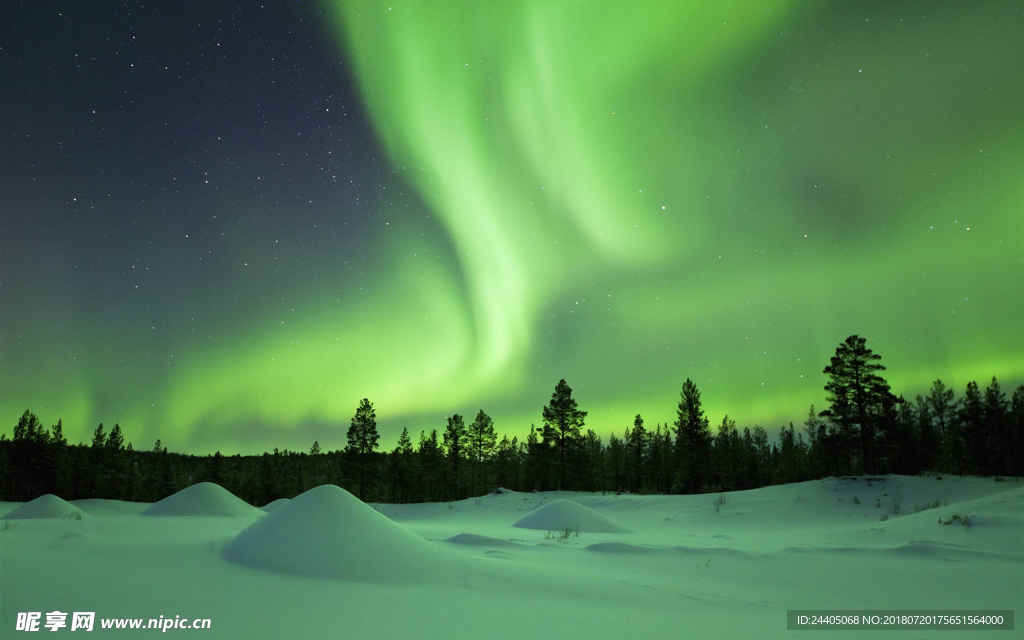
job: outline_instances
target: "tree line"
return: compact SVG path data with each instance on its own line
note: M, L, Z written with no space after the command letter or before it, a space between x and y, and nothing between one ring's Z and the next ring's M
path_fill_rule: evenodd
M541 426L531 425L525 440L497 435L493 419L481 409L471 421L457 414L447 418L443 428L420 432L417 443L405 428L392 452L380 452L374 404L363 398L350 422L345 448L324 452L316 441L308 451L275 451L256 456L198 456L172 453L158 440L150 450L133 449L118 424L108 431L100 423L90 443L68 444L61 421L47 429L30 410L20 418L10 439L0 433L0 499L22 502L50 492L67 499L100 498L153 502L202 480L214 482L256 506L326 483L338 484L366 501L402 503L457 500L503 487L519 491L569 490L643 493L686 494L740 490L838 475L933 472L965 475L1024 475L1024 385L1007 398L995 377L983 392L976 382L969 382L961 398L937 379L927 395L908 400L894 395L882 374L885 368L863 338L852 335L839 345L825 370L828 407L818 413L812 405L803 428L782 427L775 442L761 426L740 429L725 415L713 431L697 386L688 378L682 386L675 422L649 426L639 413L618 437L613 431L606 442L586 425L587 412L580 408L566 380L560 380L541 412Z

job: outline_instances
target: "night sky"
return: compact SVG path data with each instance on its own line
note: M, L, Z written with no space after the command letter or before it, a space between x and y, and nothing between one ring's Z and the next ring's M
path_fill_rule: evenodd
M524 436L560 377L567 379L596 432L622 431L639 411L649 425L674 420L680 385L689 376L699 385L713 424L726 412L742 427L804 421L810 404L824 405L823 368L839 342L857 332L882 356L893 391L912 397L939 377L956 389L997 375L1006 390L1024 381L1024 17L1020 2L644 2L386 0L382 2L3 2L0 19L0 428L8 433L26 407L50 424L61 418L70 441L87 440L98 422L119 423L138 449L160 438L172 450L200 453L343 446L348 421L362 396L374 401L384 448L391 448L400 430L443 428L445 414L490 412L499 432Z

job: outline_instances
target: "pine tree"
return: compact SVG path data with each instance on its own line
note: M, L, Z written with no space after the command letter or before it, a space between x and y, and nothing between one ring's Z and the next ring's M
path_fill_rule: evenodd
M664 460L661 427L660 423L658 423L654 432L649 432L647 459L644 468L642 491L646 493L657 493L661 491L659 487L661 478L663 472L663 464Z
M933 384L928 397L928 402L932 418L936 427L937 439L941 446L939 453L940 457L939 465L941 470L962 470L962 446L961 435L955 424L956 409L958 404L954 399L954 393L952 389L946 389L942 381L937 379Z
M779 484L795 482L801 479L801 474L799 466L799 449L794 428L791 422L788 428L782 426L779 436L779 451L778 466L776 476Z
M360 500L365 500L365 493L369 483L371 472L372 456L378 445L379 435L376 428L375 411L372 404L365 398L360 401L355 414L351 420L347 435L348 444L346 452L357 472L358 491Z
M918 437L920 441L920 450L919 463L921 470L934 471L941 468L941 453L942 447L939 435L936 431L929 401L918 394L915 399Z
M851 334L837 349L829 364L823 371L830 377L825 387L831 407L820 415L829 416L840 428L847 451L847 467L852 469L851 448L855 446L853 439L858 435L862 470L866 473L874 473L874 454L876 433L884 416L895 403L888 384L878 373L885 370L884 366L876 362L882 358L866 346L866 339Z
M542 414L545 438L553 440L559 456L558 465L559 489L567 489L566 474L569 458L580 437L580 430L584 425L587 412L579 410L577 403L572 397L572 390L563 378L557 384L548 405L542 408Z
M481 409L467 430L466 437L468 448L477 464L482 464L492 455L496 444L496 437L493 420Z
M621 440L612 432L609 437L606 474L610 484L610 490L618 493L625 489L625 466L624 461L626 454Z
M831 448L826 423L820 419L813 404L810 407L808 417L804 424L809 448L808 454L809 472L814 477L823 477L827 475L835 475L837 472L831 456Z
M449 485L450 466L445 458L444 452L436 429L432 431L428 438L424 438L421 432L420 451L422 461L424 482L424 490L427 501L441 501L445 499Z
M523 487L527 490L547 490L548 486L550 473L549 455L549 447L547 441L542 442L539 437L540 429L531 424L527 440L522 444L525 448L525 471L528 483Z
M101 422L94 431L91 447L95 449L104 447L107 440L103 424Z
M108 449L114 451L121 451L124 446L124 439L122 431L118 424L115 424L115 426L108 435L104 446Z
M486 470L485 465L493 455L496 444L496 435L493 420L481 409L474 420L467 429L466 436L467 449L474 462L475 490L478 494L486 491Z
M752 431L751 440L752 445L751 452L754 460L753 465L754 487L766 486L771 483L772 460L772 447L768 442L768 437L767 432L764 428L755 425Z
M514 488L512 467L514 451L513 444L505 434L497 446L495 456L495 466L496 482L499 487Z
M22 427L22 437L19 442L18 451L16 458L20 468L19 473L23 489L28 496L36 496L48 490L49 479L48 458L49 433L35 414L27 410L18 424ZM19 429L15 427L16 434Z
M73 479L68 450L68 443L63 433L62 420L59 419L56 425L52 425L49 441L48 453L47 457L50 477L48 491L61 496L71 496L73 491L72 487Z
M675 464L676 455L674 450L672 430L669 424L667 423L662 426L661 463L661 473L658 485L658 491L665 494L671 494L676 471Z
M627 463L628 474L627 479L628 490L633 493L640 493L643 484L644 462L647 454L648 440L644 422L640 414L635 415L632 432L627 428L625 436L625 444L628 450Z
M25 440L29 424L34 416L30 410L25 410L14 428L12 435L12 441L20 441Z
M918 430L919 420L915 404L901 400L897 421L898 429L892 441L887 443L889 464L888 469L897 473L908 475L917 475L921 470L920 454L922 449L920 437Z
M720 489L728 491L736 490L739 485L738 471L740 466L739 455L740 440L735 421L725 415L712 441L712 480Z
M89 460L88 471L89 478L86 493L91 497L98 498L105 497L103 493L107 484L106 473L108 469L106 461L107 456L106 446L107 436L103 425L101 422L94 431L88 456Z
M413 448L410 436L407 428L403 428L396 447L391 456L392 470L392 500L397 503L412 502L412 494Z
M218 449L210 460L208 476L210 482L223 486L224 482L223 465L223 456Z
M961 474L970 471L983 475L989 475L989 466L988 435L985 428L984 404L980 390L976 382L972 381L968 384L963 398L956 413L953 431L961 436L965 460L958 469Z
M124 452L124 437L119 424L115 424L109 433L103 446L103 470L102 474L104 481L102 489L102 497L114 499L125 499L123 481L126 477L128 469L127 462Z
M994 376L985 391L984 414L985 432L988 439L987 445L990 463L989 472L997 474L1006 474L1010 473L1013 442L1009 421L1009 415L1010 405L997 380Z
M1010 449L1011 459L1009 472L1018 477L1024 476L1024 384L1016 388L1011 398L1009 415L1008 419L1010 428L1009 440L1013 443Z
M584 491L595 491L604 488L603 476L604 472L604 457L602 448L601 439L593 430L588 429L582 440L582 445L585 464L582 482Z
M326 475L324 471L324 466L323 455L318 440L315 440L309 451L309 455L308 473L304 474L303 483L303 489L306 490L322 485L326 482Z
M452 474L452 480L449 494L456 499L461 499L461 463L465 456L464 448L466 433L463 417L459 414L455 414L447 420L447 426L443 437L444 447L446 451Z
M703 411L700 393L695 384L688 377L683 385L677 411L677 418L674 424L676 433L677 479L673 492L691 494L701 492L707 482L707 471L711 442L709 422Z

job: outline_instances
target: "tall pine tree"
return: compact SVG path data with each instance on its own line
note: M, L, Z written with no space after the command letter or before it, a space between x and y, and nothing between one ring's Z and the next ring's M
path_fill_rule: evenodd
M708 420L703 411L700 392L694 383L688 377L683 385L677 411L677 418L675 422L677 471L676 482L673 492L691 494L701 492L707 482L711 442L711 434Z
M376 428L375 411L372 404L368 399L364 398L360 402L350 424L347 434L347 442L346 453L357 474L358 491L360 500L365 500L365 495L372 473L373 455L378 446L379 435Z
M542 408L542 414L545 440L552 439L558 452L558 467L559 489L567 489L566 476L569 459L577 445L587 412L579 410L576 400L572 398L572 390L563 378L556 386L548 405Z
M822 413L839 426L844 439L843 446L847 447L847 467L853 467L849 449L859 445L862 471L866 473L874 473L875 438L880 424L896 401L887 383L878 373L886 368L877 362L882 358L866 346L866 339L851 334L837 349L829 364L823 371L830 377L825 387L831 407ZM860 443L854 443L855 437Z
M443 439L451 470L452 480L450 491L450 495L456 499L461 498L461 463L465 456L465 445L466 431L463 416L456 414L447 419L447 425Z
M479 494L486 490L487 481L485 464L491 459L497 442L493 420L481 409L474 420L469 426L466 432L466 448L473 461L473 471L475 483L475 491Z

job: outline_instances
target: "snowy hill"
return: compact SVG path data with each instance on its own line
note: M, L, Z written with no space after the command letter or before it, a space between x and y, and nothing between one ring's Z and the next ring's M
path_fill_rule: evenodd
M243 517L262 516L265 512L248 504L217 484L203 482L188 487L156 503L142 511L142 515L157 516L218 516Z
M889 476L829 479L727 494L716 510L717 495L661 496L502 492L452 503L366 506L337 487L319 487L267 513L251 507L235 518L156 518L140 516L133 504L89 501L95 513L82 521L27 518L0 532L0 629L13 629L17 611L97 611L97 617L201 617L213 620L205 638L265 637L456 638L680 638L681 630L709 638L785 638L787 609L1024 609L1024 483L1012 480ZM566 512L565 501L633 533L581 532L564 539L544 529L563 520L556 517L532 529L515 526L526 517ZM872 632L864 637L996 637L986 632L924 633ZM0 514L20 506L0 503ZM97 638L119 633L96 629Z

